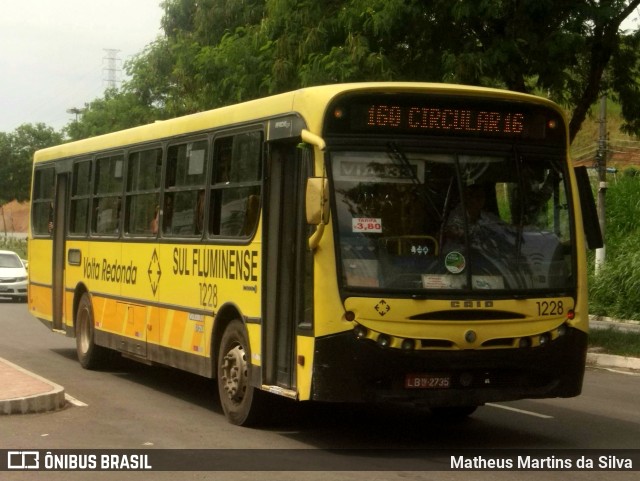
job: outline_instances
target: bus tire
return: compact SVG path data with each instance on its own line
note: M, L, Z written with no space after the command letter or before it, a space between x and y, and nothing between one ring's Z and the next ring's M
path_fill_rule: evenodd
M250 384L250 353L247 333L242 322L236 319L230 322L224 332L218 349L217 370L217 382L220 401L225 415L230 423L243 426L255 424L260 416L260 401L264 393Z
M81 298L77 310L75 322L76 347L78 360L82 367L89 370L93 370L103 366L106 360L108 353L107 349L101 346L96 345L94 341L94 319L90 297L88 293L84 293Z

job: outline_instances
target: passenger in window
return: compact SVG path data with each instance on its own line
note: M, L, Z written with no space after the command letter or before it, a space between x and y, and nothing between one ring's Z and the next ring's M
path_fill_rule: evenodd
M155 235L158 233L159 225L160 206L156 205L152 221L151 222L150 227L151 233Z

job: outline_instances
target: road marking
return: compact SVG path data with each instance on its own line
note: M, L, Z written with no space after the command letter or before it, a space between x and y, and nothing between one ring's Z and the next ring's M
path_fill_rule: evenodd
M78 407L86 407L89 405L73 397L66 393L65 394L65 399L71 404Z
M554 417L547 415L538 413L519 409L502 405L491 403L486 403L486 406L489 406L502 409L511 411L527 415L541 418L546 419L551 419Z

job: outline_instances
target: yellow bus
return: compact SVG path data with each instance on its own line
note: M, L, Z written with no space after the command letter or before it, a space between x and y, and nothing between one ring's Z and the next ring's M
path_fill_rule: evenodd
M259 421L261 410L273 395L301 401L352 402L411 402L450 415L468 415L484 403L525 398L568 397L580 394L586 356L588 324L585 250L600 241L588 179L568 160L567 123L562 111L546 99L499 90L428 83L362 83L313 87L45 149L35 153L29 247L29 310L54 331L76 338L78 358L83 368L99 368L115 353L149 364L166 365L217 380L221 405L230 422L243 425Z

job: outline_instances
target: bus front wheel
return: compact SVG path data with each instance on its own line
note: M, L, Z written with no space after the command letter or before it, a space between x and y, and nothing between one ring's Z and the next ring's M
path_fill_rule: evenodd
M226 328L222 337L218 351L217 370L217 381L220 400L225 415L232 424L241 425L255 424L259 416L260 402L263 392L250 385L250 353L248 339L243 323L238 320L233 320Z
M107 353L105 348L95 344L94 339L94 321L91 300L88 293L84 293L81 298L78 307L75 322L76 347L78 359L82 367L86 369L96 369L102 366L105 361Z

